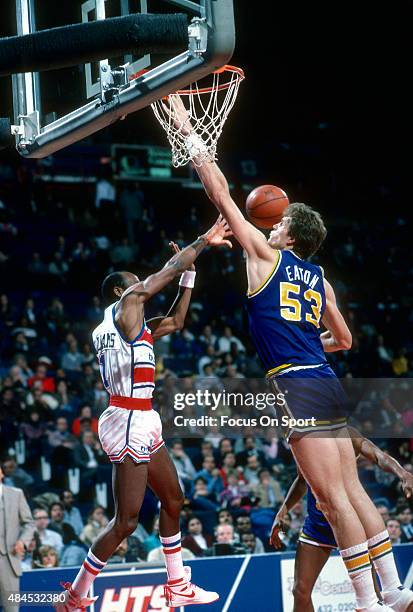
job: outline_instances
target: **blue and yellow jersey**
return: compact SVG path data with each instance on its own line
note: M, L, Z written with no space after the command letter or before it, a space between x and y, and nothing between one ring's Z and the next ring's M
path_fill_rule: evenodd
M326 300L323 279L323 273L321 267L304 260L289 250L275 251L274 268L269 276L261 286L248 294L248 310L250 330L258 354L266 370L268 375L279 374L308 366L314 366L326 363L324 352L320 339L320 322L324 313Z

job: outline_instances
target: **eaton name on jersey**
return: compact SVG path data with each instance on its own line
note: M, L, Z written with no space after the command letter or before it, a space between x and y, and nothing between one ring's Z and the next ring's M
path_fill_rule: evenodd
M298 280L303 282L308 285L312 289L314 289L320 279L319 275L307 269L302 268L301 266L295 265L293 266L289 265L285 267L285 271L287 275L289 281L294 281Z

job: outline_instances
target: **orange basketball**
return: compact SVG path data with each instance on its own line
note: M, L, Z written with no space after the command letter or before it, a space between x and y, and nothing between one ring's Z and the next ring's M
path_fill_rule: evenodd
M289 202L288 197L284 191L278 187L273 185L263 185L254 189L248 196L246 202L246 211L249 218L257 227L264 229L269 229L281 220L283 213Z

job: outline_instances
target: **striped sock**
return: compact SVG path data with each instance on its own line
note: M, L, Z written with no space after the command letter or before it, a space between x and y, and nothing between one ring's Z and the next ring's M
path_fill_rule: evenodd
M159 537L162 544L168 576L168 581L178 581L185 577L181 549L181 534L179 531L176 535L167 537Z
M339 550L347 570L356 594L356 602L357 608L363 609L372 607L377 601L377 597L374 586L368 549L367 542L364 542L344 550Z
M368 544L370 557L379 576L383 592L387 592L393 590L398 589L401 585L392 550L392 546L389 537L388 531L386 530L368 539Z
M88 553L72 585L72 589L78 593L81 598L86 597L89 591L91 585L96 577L105 566L106 562L100 561L89 549Z

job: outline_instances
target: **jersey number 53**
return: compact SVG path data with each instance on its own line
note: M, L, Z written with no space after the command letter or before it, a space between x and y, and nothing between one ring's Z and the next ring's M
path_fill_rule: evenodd
M320 325L322 302L322 298L321 293L312 289L308 289L301 293L302 289L300 285L288 282L280 282L280 313L283 318L289 321L299 322L303 321L302 314L302 297L305 301L310 302L312 313L305 313L305 321L310 323L319 329Z

